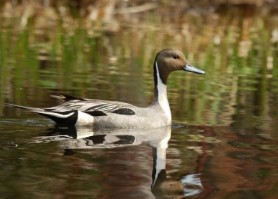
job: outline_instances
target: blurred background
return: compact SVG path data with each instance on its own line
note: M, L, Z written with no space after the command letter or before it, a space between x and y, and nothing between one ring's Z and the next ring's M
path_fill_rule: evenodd
M159 0L0 0L0 7L0 164L2 168L0 172L0 192L2 197L13 198L27 197L56 198L70 197L81 198L110 198L117 194L118 198L182 198L186 197L205 198L277 198L278 191L278 162L277 157L278 135L278 0L185 0L181 1ZM145 107L152 100L153 90L152 68L155 54L163 48L174 48L182 51L191 64L207 72L205 76L175 71L168 80L168 93L174 124L167 154L165 177L159 184L157 190L150 190L153 162L151 148L146 143L136 147L67 152L63 152L58 141L46 143L30 143L34 136L60 134L47 131L50 122L34 114L4 106L4 102L30 106L47 107L57 103L48 96L53 93L62 93L82 97L124 101ZM188 185L188 178L194 183Z
M1 13L0 42L0 115L4 113L3 102L10 102L27 105L48 106L53 102L47 96L51 93L59 92L86 97L121 100L142 105L148 104L152 97L152 65L156 52L164 48L174 48L182 50L191 63L207 72L205 76L190 75L181 73L172 74L169 84L169 96L174 118L179 121L187 120L194 123L221 124L228 124L232 122L234 114L243 110L248 114L255 111L257 115L265 118L270 116L270 107L276 114L277 106L271 107L277 99L278 75L277 61L278 37L278 2L273 0L227 0L173 1L163 0L159 1L125 0L70 0L66 1L42 0L3 0L0 4Z

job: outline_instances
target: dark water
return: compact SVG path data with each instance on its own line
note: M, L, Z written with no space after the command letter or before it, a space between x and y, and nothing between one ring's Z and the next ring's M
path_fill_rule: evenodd
M172 104L172 110L175 121L172 127L152 130L145 130L102 132L93 132L89 129L55 129L51 122L33 114L5 107L0 123L1 139L0 161L1 167L0 173L1 179L1 197L8 198L19 198L23 197L40 198L62 198L66 197L83 198L173 198L177 197L202 198L275 198L278 193L278 158L277 113L275 81L267 80L268 90L267 100L261 99L259 95L258 78L240 77L244 83L236 94L237 102L232 103L228 101L229 96L222 94L220 112L214 112L213 104L207 106L201 114L200 120L193 117L190 112L192 108L184 105L179 107L179 103ZM133 100L129 97L137 94L138 89L120 91L128 94L121 98L134 103L140 103L143 97ZM44 106L56 103L47 99L43 99L34 94L26 98L33 98L32 101L42 100L36 104ZM175 95L186 95L186 91L170 91L170 99ZM184 100L196 100L196 96L185 97ZM129 76L121 80L128 85ZM198 126L189 125L188 118ZM207 81L198 77L199 81ZM203 98L211 98L208 94ZM217 121L214 126L211 121ZM191 76L194 74L183 74ZM138 81L137 76L134 81Z
M16 20L3 15L0 33L0 148L0 198L172 198L277 198L278 194L278 72L277 17L271 15L237 16L238 12L225 16L215 14L204 16L191 12L176 23L157 19L158 14L154 11L141 18L149 21L140 24L132 19L117 32L95 32L90 29L66 23L72 19L62 18L59 25L44 29L32 24L19 29ZM48 96L52 93L63 93L84 97L124 101L142 106L151 102L153 89L152 64L156 52L167 46L181 49L192 64L206 71L206 75L201 76L179 72L171 74L168 84L168 95L174 121L172 127L147 130L100 132L93 132L89 129L55 129L50 121L34 114L4 106L4 102L41 107L53 106L57 102Z

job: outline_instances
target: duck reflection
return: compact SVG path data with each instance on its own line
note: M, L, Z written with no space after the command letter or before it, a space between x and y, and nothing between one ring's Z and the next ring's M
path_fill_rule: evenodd
M151 187L154 188L157 182L161 182L165 179L166 175L166 152L171 135L171 126L152 129L132 129L110 130L94 131L88 128L72 128L64 127L66 128L57 127L54 129L50 129L47 136L40 136L35 138L34 142L39 143L44 142L59 141L60 146L64 149L64 155L70 155L74 154L74 150L79 149L93 149L106 148L125 147L130 146L139 145L143 143L147 143L152 148L153 160L152 183Z

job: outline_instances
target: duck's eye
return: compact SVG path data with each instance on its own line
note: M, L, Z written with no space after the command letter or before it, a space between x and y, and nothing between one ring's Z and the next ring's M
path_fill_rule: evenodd
M179 59L179 57L176 53L175 55L173 55L174 60L175 59Z

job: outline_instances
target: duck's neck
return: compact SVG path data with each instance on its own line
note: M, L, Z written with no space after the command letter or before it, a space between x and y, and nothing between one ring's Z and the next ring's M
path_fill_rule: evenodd
M154 64L154 81L155 85L154 90L154 96L153 103L159 103L164 112L167 116L170 121L171 119L171 113L169 104L167 96L167 88L166 84L164 84L161 78L160 72L156 61ZM167 82L165 81L164 81L165 83Z

